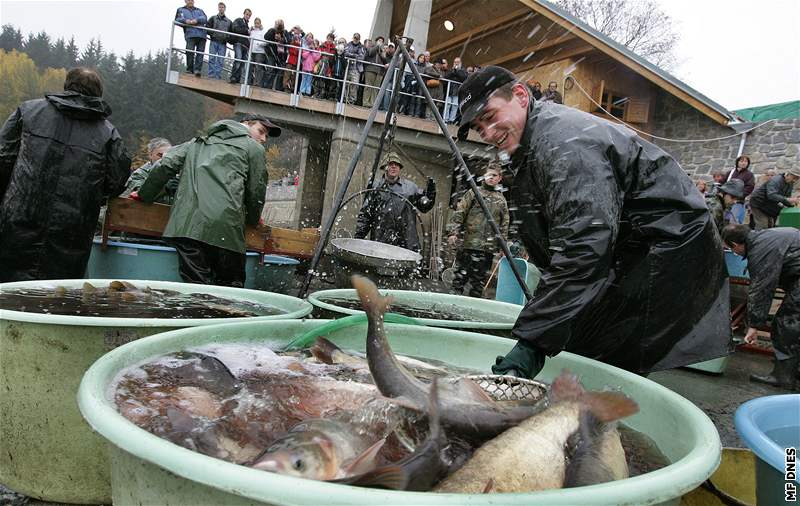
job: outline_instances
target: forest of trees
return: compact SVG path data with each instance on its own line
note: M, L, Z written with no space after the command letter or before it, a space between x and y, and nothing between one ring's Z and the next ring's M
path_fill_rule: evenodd
M62 38L54 40L45 32L24 36L20 30L11 25L3 25L0 34L0 79L4 89L0 93L0 118L4 121L22 101L42 97L45 93L62 91L66 70L75 66L97 68L104 82L104 98L112 108L111 120L125 140L130 152L136 155L137 162L142 160L144 144L152 137L165 137L176 143L188 140L213 121L233 115L232 106L165 83L167 54L165 50L139 57L131 53L121 57L103 47L102 41L93 39L81 50L75 43L74 38L67 41Z

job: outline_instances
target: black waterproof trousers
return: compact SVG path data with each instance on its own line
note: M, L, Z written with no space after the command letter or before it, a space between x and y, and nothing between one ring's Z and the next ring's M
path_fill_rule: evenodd
M237 287L243 288L245 280L245 264L246 258L245 254L217 247L190 238L165 238L165 241L177 250L179 263L179 274L184 282L213 285Z
M461 249L456 256L456 271L452 286L453 290L456 294L462 294L480 298L483 293L483 289L489 275L494 255L490 252L470 249ZM469 290L468 295L464 293L465 285L469 283Z

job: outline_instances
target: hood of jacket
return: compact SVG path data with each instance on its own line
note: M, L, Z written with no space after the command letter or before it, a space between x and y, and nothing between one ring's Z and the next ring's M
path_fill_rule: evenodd
M111 107L100 97L96 97L84 95L71 91L64 91L66 92L45 95L46 100L61 112L67 116L80 119L104 119L111 115Z
M235 137L249 136L249 131L247 127L241 123L231 120L221 120L216 122L209 127L206 132L206 136L214 136L223 139L227 139Z

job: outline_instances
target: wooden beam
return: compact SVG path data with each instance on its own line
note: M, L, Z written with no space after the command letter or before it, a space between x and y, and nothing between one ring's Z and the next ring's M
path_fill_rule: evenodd
M452 10L453 11L459 8L465 4L470 4L474 3L474 0L456 0L446 5L436 6L438 7L435 11L431 12L430 20L438 19L438 18L453 14ZM441 1L436 3L442 3Z
M445 52L460 45L468 40L472 41L476 41L493 34L500 30L507 28L506 23L519 19L518 23L526 20L520 18L531 12L528 8L523 8L500 17L449 39L445 42L436 45L428 49L432 54Z
M482 66L495 65L500 65L504 63L527 55L533 52L538 51L559 45L573 40L575 37L566 32L560 36L550 40L545 41L534 47L530 47L513 52L483 63Z
M542 60L525 62L525 64L519 67L513 69L514 73L524 72L539 66L547 65L558 61L570 58L593 51L595 48L591 45L583 43L574 47L558 52L546 57Z
M701 102L659 75L600 39L586 32L555 13L544 7L535 0L517 0L556 23L565 29L573 33L597 49L613 58L675 96L688 103L722 125L727 125L729 119L714 109Z

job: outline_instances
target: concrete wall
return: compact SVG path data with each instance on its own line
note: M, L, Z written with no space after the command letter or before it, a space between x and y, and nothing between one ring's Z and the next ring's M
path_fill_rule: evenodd
M800 167L800 119L772 122L747 134L743 154L750 156L752 162L751 169L756 174L764 173L768 169L775 169L779 172L791 166ZM736 133L733 129L720 125L679 99L662 92L657 98L652 133L662 137L677 139L704 139L728 136ZM670 153L681 165L684 169L696 175L709 174L712 170L732 168L741 142L741 136L737 135L724 140L701 143L672 142L655 139L654 142Z

